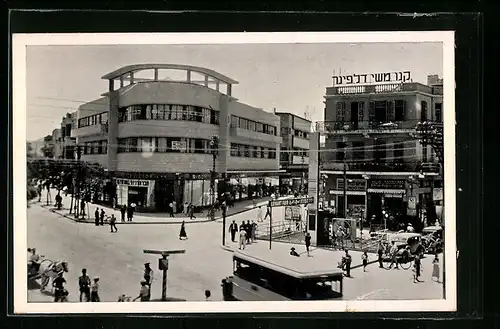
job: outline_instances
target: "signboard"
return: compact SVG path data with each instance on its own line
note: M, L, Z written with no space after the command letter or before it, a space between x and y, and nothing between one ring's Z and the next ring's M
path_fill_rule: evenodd
M403 83L411 81L411 71L401 71L399 72L387 72L368 74L356 74L340 76L333 76L333 85L347 85L360 84L383 83Z
M294 206L305 204L309 204L314 203L314 197L305 197L303 198L296 198L280 200L275 200L269 201L271 207Z
M187 148L187 143L184 141L172 141L172 150L186 150Z
M124 179L116 179L116 184L119 185L138 186L149 187L150 183L150 181L148 180L142 180Z
M352 191L365 191L366 187L366 180L362 179L356 179L352 180L347 180L347 190ZM340 178L337 178L337 189L339 190L343 190L344 186L344 180Z
M292 207L285 207L285 220L300 220L301 218L301 210L300 206L294 206Z
M404 179L402 180L369 180L368 183L368 187L372 189L405 189L405 181Z
M416 197L414 196L410 196L412 197L408 197L408 209L411 210L415 210L416 208Z

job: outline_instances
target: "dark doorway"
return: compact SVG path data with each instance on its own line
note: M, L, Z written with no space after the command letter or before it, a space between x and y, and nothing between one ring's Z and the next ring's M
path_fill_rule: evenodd
M147 206L147 195L148 189L147 187L129 186L128 191L128 202L129 204L134 203L136 204L138 208L143 208Z
M427 107L427 103L426 101L422 101L421 104L421 117L420 119L422 122L427 121L427 112L428 108Z
M155 207L158 212L167 212L169 209L169 203L174 200L174 179L161 178L156 180L155 189Z
M359 102L351 102L350 106L351 124L352 129L356 130L358 129L359 117Z
M382 194L368 194L367 199L367 217L370 224L378 224L382 223ZM373 216L375 220L373 222L372 220Z
M387 122L387 101L375 101L374 107L375 115L375 120L378 124Z

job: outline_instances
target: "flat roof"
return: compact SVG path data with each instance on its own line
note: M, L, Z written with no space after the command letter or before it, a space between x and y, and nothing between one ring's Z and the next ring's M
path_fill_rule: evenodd
M232 79L213 70L201 67L188 65L176 64L134 64L132 65L124 66L101 77L108 80L117 78L129 72L153 69L187 70L207 75L225 83L232 84L238 84L238 81Z
M333 276L342 275L343 271L337 267L340 257L335 258L335 253L315 253L310 258L306 254L296 257L289 255L289 249L285 250L281 248L273 250L260 251L252 248L234 251L234 256L240 258L267 268L273 269L288 275L299 279L303 279L324 276Z

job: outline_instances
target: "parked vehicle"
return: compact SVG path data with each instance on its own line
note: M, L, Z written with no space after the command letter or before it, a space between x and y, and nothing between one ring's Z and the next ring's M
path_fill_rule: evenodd
M441 226L430 226L422 229L422 243L425 249L425 253L432 254L438 253L443 251L443 241L444 231Z

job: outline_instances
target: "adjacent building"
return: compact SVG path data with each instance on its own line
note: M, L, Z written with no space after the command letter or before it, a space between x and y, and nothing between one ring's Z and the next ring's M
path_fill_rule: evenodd
M419 121L443 121L443 94L442 79L435 75L428 77L428 84L414 83L415 82L336 86L326 88L324 122L318 123L317 130L326 135L325 146L328 152L321 152L319 159L319 180L317 185L319 193L320 207L331 208L338 218L362 218L373 223L384 223L383 211L394 218L402 218L415 217L423 221L427 217L433 216L433 202L442 197L442 178L440 174L440 165L431 146L423 147L415 137L415 127ZM315 134L314 138L319 140L319 134ZM320 141L313 141L317 146Z
M294 191L307 191L307 173L309 165L309 141L311 130L311 121L291 113L279 112L274 112L280 119L280 134L282 138L280 158L280 167L287 172L280 176L280 185L282 188L282 193L287 192L288 188Z
M161 64L141 64L126 66L101 77L109 82L109 89L99 99L82 105L77 112L77 127L71 134L82 148L81 160L103 164L116 186L116 203L120 205L134 202L142 209L160 211L166 211L170 202L175 201L179 204L190 202L197 206L211 205L210 180L211 170L215 167L216 172L226 174L226 181L235 199L251 197L259 194L270 185L278 185L280 142L280 117L276 115L240 102L232 95L232 86L239 82L210 69L185 65ZM214 161L210 142L213 136L219 136L219 148Z

